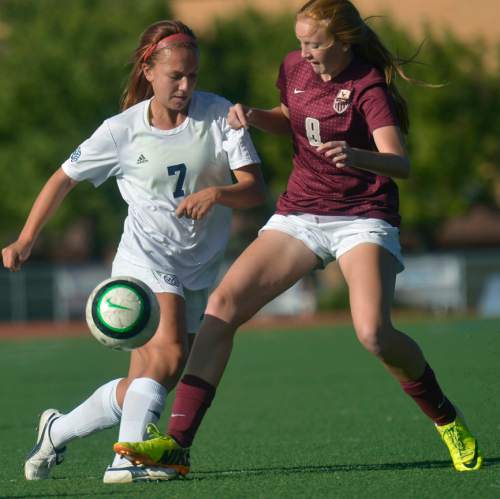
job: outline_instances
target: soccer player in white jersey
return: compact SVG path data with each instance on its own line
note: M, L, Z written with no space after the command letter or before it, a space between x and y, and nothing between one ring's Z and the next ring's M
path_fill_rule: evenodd
M46 479L52 467L62 461L66 444L71 440L120 423L119 441L131 441L145 439L145 427L160 417L168 391L174 387L182 370L193 336L199 326L205 307L209 289L214 283L229 235L231 208L247 208L262 203L265 195L258 157L247 131L231 129L225 120L231 103L213 94L195 91L198 67L198 48L195 36L188 27L177 21L160 21L146 29L134 54L134 64L122 103L123 112L106 120L48 180L36 200L18 239L2 250L4 267L16 272L28 258L41 229L65 197L79 181L87 180L98 186L111 177L115 177L122 196L128 205L128 213L112 269L112 275L130 275L147 283L156 294L160 305L161 319L156 335L144 346L132 351L128 376L110 381L97 389L91 396L65 415L52 408L44 411L40 419L37 441L25 464L26 480ZM112 483L170 479L169 470L132 465L118 455L104 473L104 483Z

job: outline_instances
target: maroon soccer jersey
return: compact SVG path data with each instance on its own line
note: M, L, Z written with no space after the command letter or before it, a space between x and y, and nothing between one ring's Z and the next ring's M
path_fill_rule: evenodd
M277 213L285 214L298 212L323 215L355 216L384 219L396 227L400 224L398 188L394 181L389 177L350 167L337 168L316 150L318 145L330 141L345 140L351 147L377 151L371 132L380 127L399 124L384 78L380 72L360 59L354 58L347 68L333 80L325 82L313 70L310 64L301 57L300 50L289 53L281 66L277 85L281 93L281 102L289 108L294 147L293 168L286 190L280 197L277 204Z

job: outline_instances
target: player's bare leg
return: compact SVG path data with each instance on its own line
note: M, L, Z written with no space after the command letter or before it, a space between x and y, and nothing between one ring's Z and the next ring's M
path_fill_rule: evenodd
M357 336L364 347L380 359L389 372L399 381L404 391L413 398L427 416L432 419L442 439L448 448L455 468L459 471L471 471L479 469L482 464L482 456L475 439L470 432L462 416L458 415L454 406L443 393L432 370L425 360L421 350L413 340L393 327L390 316L390 309L392 302L398 262L388 251L378 245L366 243L355 247L340 257L339 264L348 284L352 317Z
M172 389L177 382L187 357L189 345L188 336L186 332L184 299L179 295L172 293L156 293L160 308L160 320L157 332L150 341L143 346L132 351L128 376L120 381L117 390L117 401L122 407L126 391L131 382L136 378L145 377L153 379L164 386L168 390Z
M183 369L189 346L185 323L185 312L184 299L175 293L157 293L161 314L157 332L148 343L132 352L128 377L121 381L118 390L118 398L123 407L120 427L119 440L142 440L146 438L148 425L157 421L162 413L167 392L175 386ZM157 470L153 468L142 469L132 465L118 454L112 465L105 471L104 483L156 480L167 480L177 476L175 470Z
M234 333L238 327L249 319L266 304L291 286L318 265L318 257L300 241L279 231L266 230L244 251L231 267L217 288L210 296L202 326L196 338L186 369L187 374L196 376L217 387L231 353Z
M115 445L115 450L139 462L179 468L179 473L186 474L189 470L189 448L205 413L210 405L231 353L234 334L238 326L250 318L265 304L288 288L318 265L318 257L300 241L279 231L264 231L242 254L232 266L217 289L213 292L209 300L204 321L194 343L188 362L185 375L178 386L166 437L156 434L156 438L142 443L122 441Z
M128 378L113 380L100 387L87 399L69 413L65 415L54 409L46 410L40 418L37 444L25 463L25 475L28 480L47 479L51 468L62 461L66 443L77 437L84 437L102 429L111 427L121 422L139 438L144 437L147 424L158 419L163 408L166 391L175 385L184 365L190 343L185 332L185 321L184 300L176 294L159 293L158 297L161 313L159 328L154 337L143 347L132 352ZM109 467L104 478L110 483L150 479L155 480L171 479L173 473L163 470L144 469L136 470L127 461L126 469L111 471ZM132 386L128 405L130 409L122 411L126 390Z
M426 363L422 352L417 344L408 336L394 328L391 321L391 309L398 264L396 258L378 244L365 243L356 246L339 258L339 265L348 285L351 312L353 323L358 339L365 348L379 358L390 372L400 381L415 380L423 374Z

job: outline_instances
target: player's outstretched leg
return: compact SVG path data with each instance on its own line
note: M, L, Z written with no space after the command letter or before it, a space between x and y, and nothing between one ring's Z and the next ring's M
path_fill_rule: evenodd
M453 465L458 471L473 471L480 468L483 460L476 441L453 405L443 392L432 369L428 364L420 348L414 340L393 327L390 316L390 312L398 261L387 251L379 246L371 244L360 244L340 257L339 263L349 287L351 310L354 326L359 340L366 349L378 357L384 364L387 369L400 383L405 393L411 397L434 424L451 454Z
M27 480L38 480L48 478L50 470L54 465L60 464L63 460L66 447L56 448L53 443L50 436L50 430L53 423L62 415L57 409L47 409L41 415L39 422L37 440L35 446L29 454L25 463L25 476Z
M187 475L190 469L190 449L181 447L174 438L168 435L162 435L154 424L149 424L147 428L149 439L144 441L136 442L119 442L114 444L113 450L117 453L129 460L133 464L147 467L162 468L172 475L170 478Z
M37 441L35 446L28 456L25 465L25 475L27 480L35 480L48 478L50 470L54 465L62 462L62 456L66 448L66 444L75 438L86 436L96 431L113 426L120 421L121 410L116 401L116 388L120 379L111 381L100 387L85 401L67 414L62 414L55 409L48 409L40 416Z
M177 386L176 393L168 426L168 435L161 435L155 427L149 426L150 439L143 441L120 440L114 447L114 451L128 459L133 463L148 466L160 466L176 469L181 476L188 474L190 467L189 450L202 421L215 396L217 386L230 356L235 332L238 326L252 316L268 301L289 287L318 264L317 256L300 241L277 231L269 230L254 241L232 266L217 289L209 299L203 323L198 333L183 377Z

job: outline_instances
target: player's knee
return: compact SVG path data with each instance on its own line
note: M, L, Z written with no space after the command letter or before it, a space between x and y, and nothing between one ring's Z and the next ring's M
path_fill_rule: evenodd
M179 342L172 342L162 345L162 348L150 348L147 353L147 361L144 367L144 371L148 376L161 382L167 381L172 378L177 378L183 369L187 359L188 352L186 346Z
M155 357L154 361L156 366L165 366L165 370L174 374L178 374L183 368L187 359L188 352L187 349L187 345L180 343L171 343L162 351L155 352Z
M217 288L209 297L206 309L206 315L210 315L231 324L237 320L236 313L236 307L230 293L223 289Z
M357 337L360 342L366 350L378 357L383 358L386 351L388 350L390 342L387 333L387 328L383 323L376 321L365 321L355 326Z

